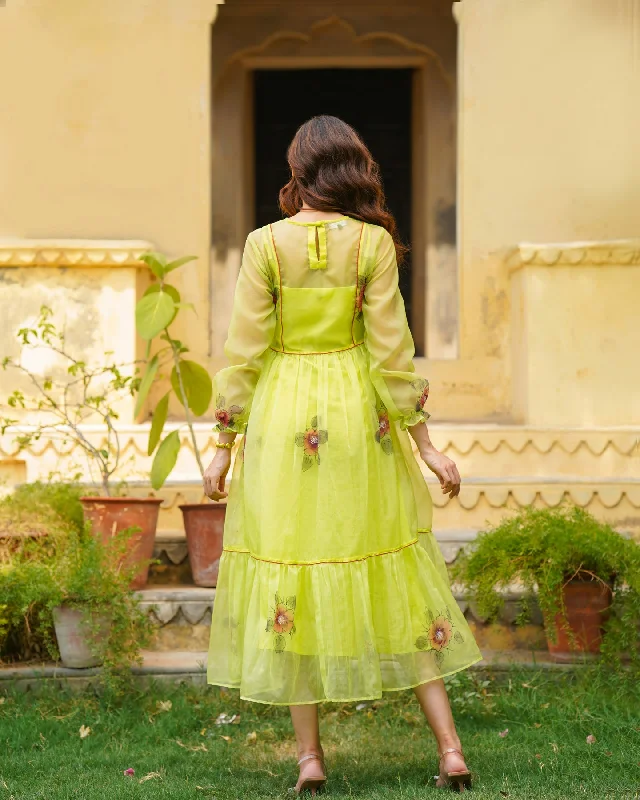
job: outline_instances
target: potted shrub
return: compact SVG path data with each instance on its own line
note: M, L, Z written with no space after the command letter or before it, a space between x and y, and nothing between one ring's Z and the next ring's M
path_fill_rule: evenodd
M0 644L0 658L21 661L46 658L61 659L64 666L78 668L103 665L102 681L116 687L125 668L140 661L140 650L151 640L152 624L129 585L135 565L123 569L122 558L132 531L121 531L105 543L86 527L78 529L62 517L47 513L41 516L40 526L49 529L46 537L25 537L19 548L12 547L10 554L4 552L0 570L0 606L3 610L3 635Z
M152 632L151 621L139 604L131 584L137 565L121 566L133 532L126 528L104 541L87 531L80 533L72 532L64 541L51 563L53 589L47 604L51 611L61 661L65 666L79 668L100 665L111 675L140 660L140 650L149 643Z
M535 595L542 614L550 652L560 661L573 654L601 652L615 661L626 655L635 662L640 658L638 622L640 618L640 546L577 506L542 510L528 507L489 530L479 534L475 541L463 549L453 568L452 577L465 585L468 593L482 615L488 619L494 619L504 604L504 592L511 583L518 582L524 587L523 607L516 621L523 622L529 618L531 604Z
M153 413L148 446L149 455L154 454L151 471L151 485L156 490L162 487L176 463L180 449L180 428L175 429L162 438L172 395L184 407L185 421L183 426L188 432L198 467L202 476L204 469L194 429L193 418L206 414L211 401L213 389L211 377L203 366L185 356L187 348L171 334L171 326L182 309L194 307L182 302L178 290L166 280L168 274L196 258L190 255L170 262L161 253L148 253L141 256L158 280L147 291L136 306L136 324L139 335L150 343L156 340L159 346L156 353L149 361L139 387L138 406L142 405L155 381L169 377L168 389L158 402ZM180 505L183 516L190 563L194 581L199 586L211 587L216 585L221 554L226 503L205 503Z
M117 365L108 361L104 365L91 367L68 352L64 337L51 321L52 311L44 305L34 327L20 329L17 335L22 349L18 358L5 357L1 363L4 370L10 369L28 378L34 390L33 397L27 398L19 388L9 395L6 405L11 409L37 413L35 424L20 426L14 440L21 451L45 435L63 442L73 441L86 456L88 468L87 482L98 486L103 496L84 496L80 498L86 519L90 522L94 533L105 541L119 531L134 527L138 531L130 538L126 564L138 563L138 569L133 578L133 588L142 588L146 582L153 549L161 499L153 497L141 498L120 495L123 487L116 482L116 474L121 466L122 454L117 426L117 402L135 393L140 382L134 365ZM43 350L48 362L60 365L49 375L43 376L26 367L25 350ZM105 439L98 443L92 440L83 429L86 424L97 419L105 428ZM18 420L0 416L0 434L18 425Z

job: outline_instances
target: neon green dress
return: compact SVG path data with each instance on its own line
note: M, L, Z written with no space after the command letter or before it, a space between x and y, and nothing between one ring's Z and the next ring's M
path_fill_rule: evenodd
M481 659L481 653L451 592L445 562L431 532L432 500L411 448L406 427L427 418L428 382L414 372L414 348L400 291L393 240L383 228L344 217L337 220L306 223L285 219L251 233L246 243L225 352L232 365L216 374L216 429L244 434L235 461L226 515L224 544L214 605L208 662L208 683L239 688L243 698L264 703L295 704L380 698L382 691L408 688L466 668Z

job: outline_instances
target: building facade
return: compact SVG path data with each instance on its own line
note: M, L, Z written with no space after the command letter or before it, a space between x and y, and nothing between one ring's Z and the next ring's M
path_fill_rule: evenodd
M429 378L432 439L457 462L464 479L461 497L448 501L434 491L436 533L449 557L484 524L523 504L555 506L567 498L640 537L640 323L640 0L417 0L296 3L284 0L111 0L10 0L0 11L0 61L4 100L0 133L3 179L0 188L0 356L15 350L14 332L47 303L83 358L97 358L109 349L125 362L143 356L142 344L135 336L133 308L152 279L137 257L149 246L175 257L191 252L199 258L180 275L178 289L196 308L179 333L196 357L213 371L225 363L222 354L244 239L250 230L278 217L277 190L286 179L284 150L297 125L315 113L338 113L358 128L382 166L388 198L412 254L400 277L417 351L416 369ZM42 441L20 454L7 433L0 446L0 479L9 484L70 468L75 454L63 444ZM178 466L167 488L161 528L170 541L180 526L177 503L202 496L186 435ZM136 491L145 492L146 442L152 399L137 419L130 404L121 409L121 430ZM198 423L206 458L213 445L207 416ZM3 375L2 395L13 389Z

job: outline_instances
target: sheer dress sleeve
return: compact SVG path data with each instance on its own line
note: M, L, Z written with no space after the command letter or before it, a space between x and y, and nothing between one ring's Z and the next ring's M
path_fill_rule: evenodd
M230 365L216 373L214 380L216 405L214 430L241 433L245 433L253 395L261 370L264 357L272 341L276 320L274 284L270 276L270 269L260 243L260 231L254 231L247 238L235 291L232 315L224 351Z
M429 392L429 382L416 374L413 359L415 352L414 342L408 325L403 298L400 292L398 272L394 242L390 234L384 229L377 245L370 274L366 279L363 308L366 345L370 355L370 378L391 419L399 422L402 429L428 419L430 415L424 408Z

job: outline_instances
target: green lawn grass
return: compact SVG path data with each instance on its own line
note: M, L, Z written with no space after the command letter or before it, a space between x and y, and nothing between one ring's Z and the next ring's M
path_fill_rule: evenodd
M170 687L160 684L144 690L131 690L115 704L93 694L74 696L61 693L9 694L0 701L0 800L95 800L129 798L226 800L287 797L296 777L295 746L287 710L242 702L237 692L194 686ZM623 800L640 797L640 685L596 670L561 673L514 668L507 676L465 672L448 681L457 724L474 778L472 797L526 799L594 798ZM354 704L321 706L321 724L329 773L328 795L334 798L363 797L371 800L452 796L434 788L435 743L411 692L385 694L384 699L357 711ZM215 720L220 713L239 714L239 723L216 725ZM92 729L84 739L80 735L81 725ZM122 775L128 767L136 770L133 778ZM595 744L585 741L590 734L596 737Z

